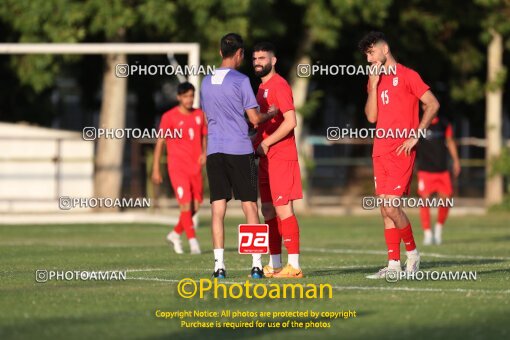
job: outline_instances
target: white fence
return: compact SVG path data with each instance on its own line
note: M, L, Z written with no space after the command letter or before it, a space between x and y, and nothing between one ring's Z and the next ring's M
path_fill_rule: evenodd
M18 124L0 123L0 213L41 212L54 212L59 211L59 196L91 197L93 193L94 153L94 143L90 141L83 141L81 132L74 132L29 126Z

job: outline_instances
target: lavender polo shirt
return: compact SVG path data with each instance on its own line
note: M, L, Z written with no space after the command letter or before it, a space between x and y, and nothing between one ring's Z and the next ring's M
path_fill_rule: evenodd
M206 115L208 123L208 132L207 155L218 153L240 155L253 153L253 147L248 134L248 124L244 116L245 110L252 108L259 107L247 76L233 69L227 68L217 68L213 75L207 75L203 80L201 87L201 106Z

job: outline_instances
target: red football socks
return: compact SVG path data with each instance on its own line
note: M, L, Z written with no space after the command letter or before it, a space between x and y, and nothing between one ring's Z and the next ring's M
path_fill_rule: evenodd
M187 238L190 239L195 238L195 231L193 227L192 215L192 211L181 211L180 218L180 223L186 233Z
M399 230L400 232L401 239L402 239L405 245L405 247L407 251L411 251L416 249L416 245L414 239L410 222L405 228Z
M420 207L420 213L421 223L423 230L430 230L430 208L428 207Z
M180 235L184 230L184 229L181 223L181 222L180 218L177 224L174 228L173 231Z
M266 220L265 223L269 225L269 250L271 255L274 255L281 254L281 249L282 237L280 233L279 222L277 217L274 218L270 220Z
M437 220L439 224L444 225L444 224L446 220L448 215L449 209L448 207L439 207L438 210L438 220Z
M386 229L384 230L385 238L388 250L388 260L400 261L400 243L401 237L399 229L395 228L391 228L393 229Z
M282 232L283 242L289 254L299 254L299 226L296 217L293 215L285 219L281 220L281 228Z

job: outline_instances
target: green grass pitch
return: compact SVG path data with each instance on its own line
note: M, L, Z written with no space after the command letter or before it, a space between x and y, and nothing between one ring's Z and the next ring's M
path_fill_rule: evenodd
M385 247L380 219L376 217L301 217L301 263L306 277L294 283L329 283L334 287L332 299L286 299L274 300L240 299L182 298L176 293L177 281L186 277L197 279L210 277L213 265L209 223L203 216L198 233L203 255L174 255L165 240L168 226L149 224L0 226L0 339L108 338L225 339L231 338L284 339L306 338L329 339L424 339L435 338L468 339L509 338L510 334L510 243L509 215L500 213L483 216L451 217L445 228L443 246L421 246L422 235L416 214L412 216L417 243L422 254L422 270L477 271L477 281L402 281L395 283L365 279L365 275L375 271L385 264ZM157 309L165 311L189 310L276 311L331 311L356 310L357 318L329 320L331 327L326 329L259 328L255 329L182 329L179 320L155 318ZM128 270L126 281L51 281L44 283L35 283L35 269L60 270ZM242 219L226 219L226 262L229 282L245 283L252 257L237 254L237 225ZM266 279L255 283L276 281ZM249 318L235 321L253 321Z

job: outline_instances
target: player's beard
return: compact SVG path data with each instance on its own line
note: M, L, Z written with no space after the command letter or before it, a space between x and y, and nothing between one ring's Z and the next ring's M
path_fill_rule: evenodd
M387 60L387 59L384 55L381 60L381 65L385 66L384 65L386 64Z
M262 69L260 69L254 68L254 72L256 76L261 78L265 76L270 73L272 69L272 65L270 63L266 65L256 65L258 66L262 66Z

